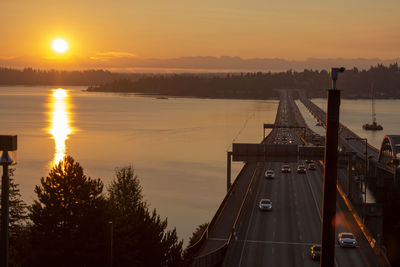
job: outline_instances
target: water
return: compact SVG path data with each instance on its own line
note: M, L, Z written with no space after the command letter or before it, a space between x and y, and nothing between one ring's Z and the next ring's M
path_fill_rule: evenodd
M113 176L114 168L132 164L136 170L144 190L145 200L164 217L168 217L169 227L177 227L178 235L186 241L196 227L203 222L210 221L226 192L226 153L232 142L261 142L263 132L262 124L274 122L278 101L234 100L222 100L179 98L159 99L128 94L108 94L82 92L83 87L69 87L59 91L51 87L0 87L0 134L18 134L18 162L15 174L25 201L30 203L35 199L34 186L39 184L41 177L47 175L52 163L65 153L71 155L83 166L85 173L93 178L100 178L108 186ZM384 135L400 133L400 128L396 119L400 111L400 100L376 100L377 121L385 128L380 132L364 132L361 127L365 122L370 121L371 105L369 100L342 100L340 117L343 122L362 137L368 138L368 142L378 148ZM234 162L232 178L236 176L242 165ZM325 100L317 99L313 101L324 109L326 105ZM309 119L311 125L316 122Z
M145 198L152 208L156 208L162 217L168 217L169 227L177 227L178 235L186 241L196 227L200 224L211 220L226 192L226 153L232 142L260 142L263 134L262 123L274 123L278 101L232 100L219 100L180 98L159 99L131 94L108 94L82 92L83 87L70 87L60 90L50 87L0 87L0 134L18 134L18 162L15 175L25 201L30 204L35 199L34 186L40 184L40 178L47 175L51 165L66 153L72 156L83 166L85 173L93 178L101 178L105 185L109 184L113 176L114 168L133 164L142 185ZM241 168L242 163L233 163L233 178Z

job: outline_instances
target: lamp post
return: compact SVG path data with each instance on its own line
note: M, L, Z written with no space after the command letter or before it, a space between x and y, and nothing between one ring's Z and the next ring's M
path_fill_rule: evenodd
M335 229L333 222L336 212L336 194L337 166L339 119L340 95L340 90L336 90L336 81L340 72L344 72L345 68L331 68L332 88L328 90L326 121L325 157L323 187L323 203L322 220L321 243L322 247L321 252L321 259L320 266L327 267L334 267L335 237Z
M9 152L17 150L17 136L7 135L0 135L0 149L2 152L0 159L0 163L3 167L2 185L1 198L1 236L0 234L1 242L1 249L0 266L8 267L8 254L9 242L8 235L9 213L9 184L8 167L11 165L16 163L15 159L12 158Z
M367 138L349 137L344 139L349 140L355 140L364 141L365 143L365 169L364 184L364 189L362 183L361 185L361 190L364 195L364 203L366 203L366 192L367 184L368 166L368 142Z

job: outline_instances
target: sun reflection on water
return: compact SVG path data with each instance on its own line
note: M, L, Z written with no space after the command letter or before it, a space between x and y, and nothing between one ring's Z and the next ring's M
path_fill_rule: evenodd
M51 164L53 165L58 164L62 160L65 155L66 151L66 147L65 143L69 136L72 132L70 125L70 117L69 108L68 95L67 91L61 88L53 89L53 93L51 96L51 102L50 100L51 107L51 123L49 131L55 141L55 153L53 162Z

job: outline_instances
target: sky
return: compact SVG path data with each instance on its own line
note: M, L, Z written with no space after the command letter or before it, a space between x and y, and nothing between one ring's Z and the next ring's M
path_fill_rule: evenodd
M219 57L224 56L239 57L243 59L262 58L277 58L292 61L302 61L312 58L366 58L393 59L399 57L400 41L400 0L342 0L332 1L310 0L206 0L199 1L185 0L78 0L61 1L57 0L1 0L0 5L0 66L68 69L95 68L134 68L138 61L145 59L169 59L185 57ZM50 42L56 38L63 38L69 43L69 50L64 54L57 54L51 49Z

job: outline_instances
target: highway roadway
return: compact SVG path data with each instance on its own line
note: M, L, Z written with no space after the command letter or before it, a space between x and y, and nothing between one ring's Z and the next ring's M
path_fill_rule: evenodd
M295 172L297 163L289 163L292 169L292 173L280 173L281 163L266 163L266 168L274 170L276 175L274 179L266 179L263 174L258 176L254 187L252 196L249 200L249 207L244 217L245 221L238 232L236 240L228 251L225 259L224 266L318 266L320 262L311 260L310 253L310 245L320 244L321 232L322 204L322 167L318 164L317 170L313 171L307 170L307 174L299 174ZM337 201L337 209L336 232L349 231L355 233L360 244L358 248L341 248L337 246L335 250L336 266L378 266L373 253L359 231L355 231L357 227L351 216L340 201ZM263 198L270 198L273 203L273 211L261 211L258 207L258 201Z
M262 162L257 165L258 173L245 207L239 226L227 251L223 265L227 267L234 266L242 267L247 266L319 266L319 261L312 261L310 254L310 247L314 244L319 244L321 239L323 184L323 168L321 162L316 164L317 170L309 170L304 174L298 174L296 170L299 163L307 164L303 161L289 163L292 173L281 173L282 162ZM354 232L358 243L357 248L341 248L337 245L335 249L335 266L345 267L349 266L380 266L372 250L339 195L337 195L337 215L334 223L336 227L336 233L343 232ZM276 123L289 124L296 117L293 110L287 102L285 97L283 97L277 117ZM266 142L271 143L285 131L287 135L292 136L299 145L301 142L290 129L275 129L268 137ZM262 198L268 198L272 200L272 211L261 211L257 205ZM263 172L267 169L272 169L275 173L275 179L266 179Z

